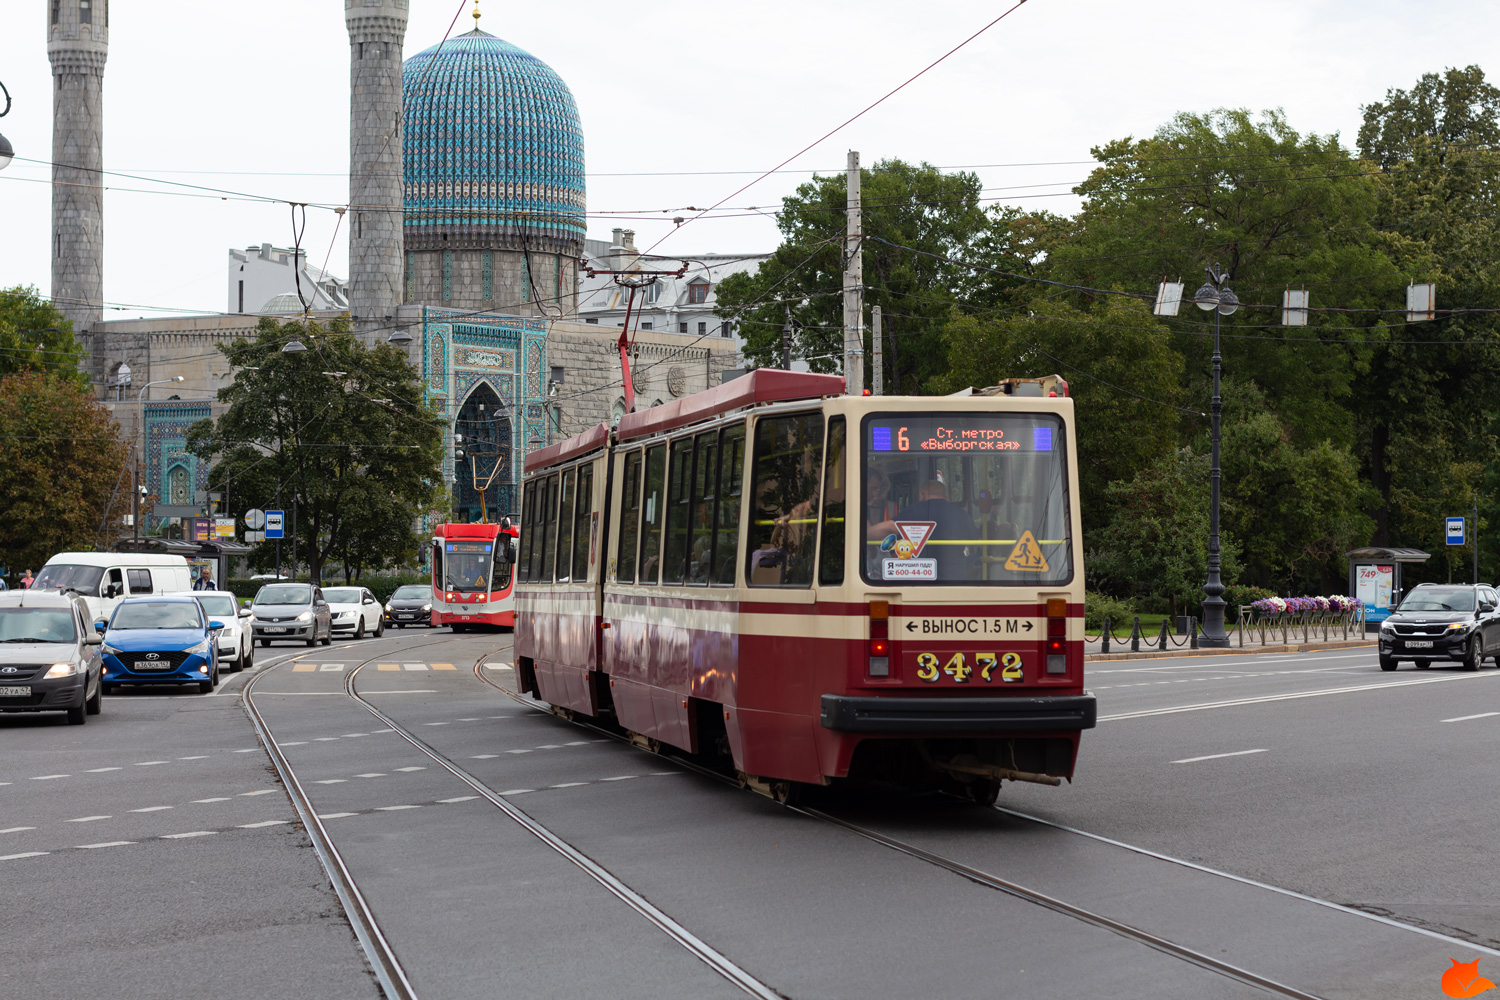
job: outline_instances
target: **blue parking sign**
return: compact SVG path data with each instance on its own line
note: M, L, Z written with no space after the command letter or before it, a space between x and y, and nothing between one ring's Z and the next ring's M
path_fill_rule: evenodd
M1453 546L1466 544L1466 523L1464 517L1451 517L1446 519L1446 540L1448 545Z

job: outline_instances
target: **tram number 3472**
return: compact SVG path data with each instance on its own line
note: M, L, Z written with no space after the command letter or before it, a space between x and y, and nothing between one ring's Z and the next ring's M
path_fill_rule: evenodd
M993 683L997 676L1004 683L1022 682L1023 678L1022 661L1020 653L1008 652L998 655L991 653L974 653L972 666L964 652L954 653L944 664L938 655L931 653L919 653L917 657L918 669L916 675L919 680L928 683L938 683L944 675L952 678L955 683L967 684L976 672L985 683Z

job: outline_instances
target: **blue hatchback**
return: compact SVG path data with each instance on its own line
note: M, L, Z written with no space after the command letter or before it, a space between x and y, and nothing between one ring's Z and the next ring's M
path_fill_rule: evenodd
M210 693L218 683L217 632L224 627L222 622L207 620L198 602L190 597L142 597L127 599L118 604L110 621L97 623L95 628L103 633L103 678L105 691L110 694L126 684L164 683L196 683L202 693Z

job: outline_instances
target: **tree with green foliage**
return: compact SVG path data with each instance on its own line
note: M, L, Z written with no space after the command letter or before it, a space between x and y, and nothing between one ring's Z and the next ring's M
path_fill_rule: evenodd
M886 382L894 393L917 393L926 380L947 371L941 331L960 290L973 279L971 271L944 258L969 257L970 242L986 230L989 218L979 205L980 181L972 173L944 174L929 164L914 165L888 159L861 173L861 194L864 211L863 269L867 307L880 305L884 313ZM785 199L777 220L784 241L758 271L727 276L717 287L717 314L735 324L746 342L745 356L756 367L780 367L784 325L795 323L791 356L821 373L840 370L843 354L842 289L846 223L846 176L815 177Z
M118 426L108 412L75 378L55 373L0 374L0 561L16 573L28 567L36 569L58 551L91 550L107 541L110 529L128 509L127 446L120 440Z
M0 290L0 375L23 372L46 372L82 379L78 368L84 359L84 351L74 338L71 322L33 287L16 286Z
M419 546L413 530L418 516L443 509L442 464L445 423L423 403L419 375L400 350L388 345L368 349L349 333L347 321L340 319L325 328L316 323L262 318L253 340L241 338L219 348L237 371L234 381L217 394L228 410L216 420L201 421L189 430L189 451L213 460L209 489L228 491L242 507L295 506L299 554L318 581L330 559L341 559L350 575L409 560ZM295 338L309 349L285 354L281 348ZM252 555L263 565L271 542Z

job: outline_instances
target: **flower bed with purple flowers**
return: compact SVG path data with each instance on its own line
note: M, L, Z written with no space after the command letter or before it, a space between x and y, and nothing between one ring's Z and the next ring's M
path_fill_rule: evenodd
M1268 618L1285 615L1316 614L1332 612L1341 613L1353 612L1363 606L1362 600L1342 595L1298 597L1289 598L1271 597L1253 602L1249 605L1258 618Z

